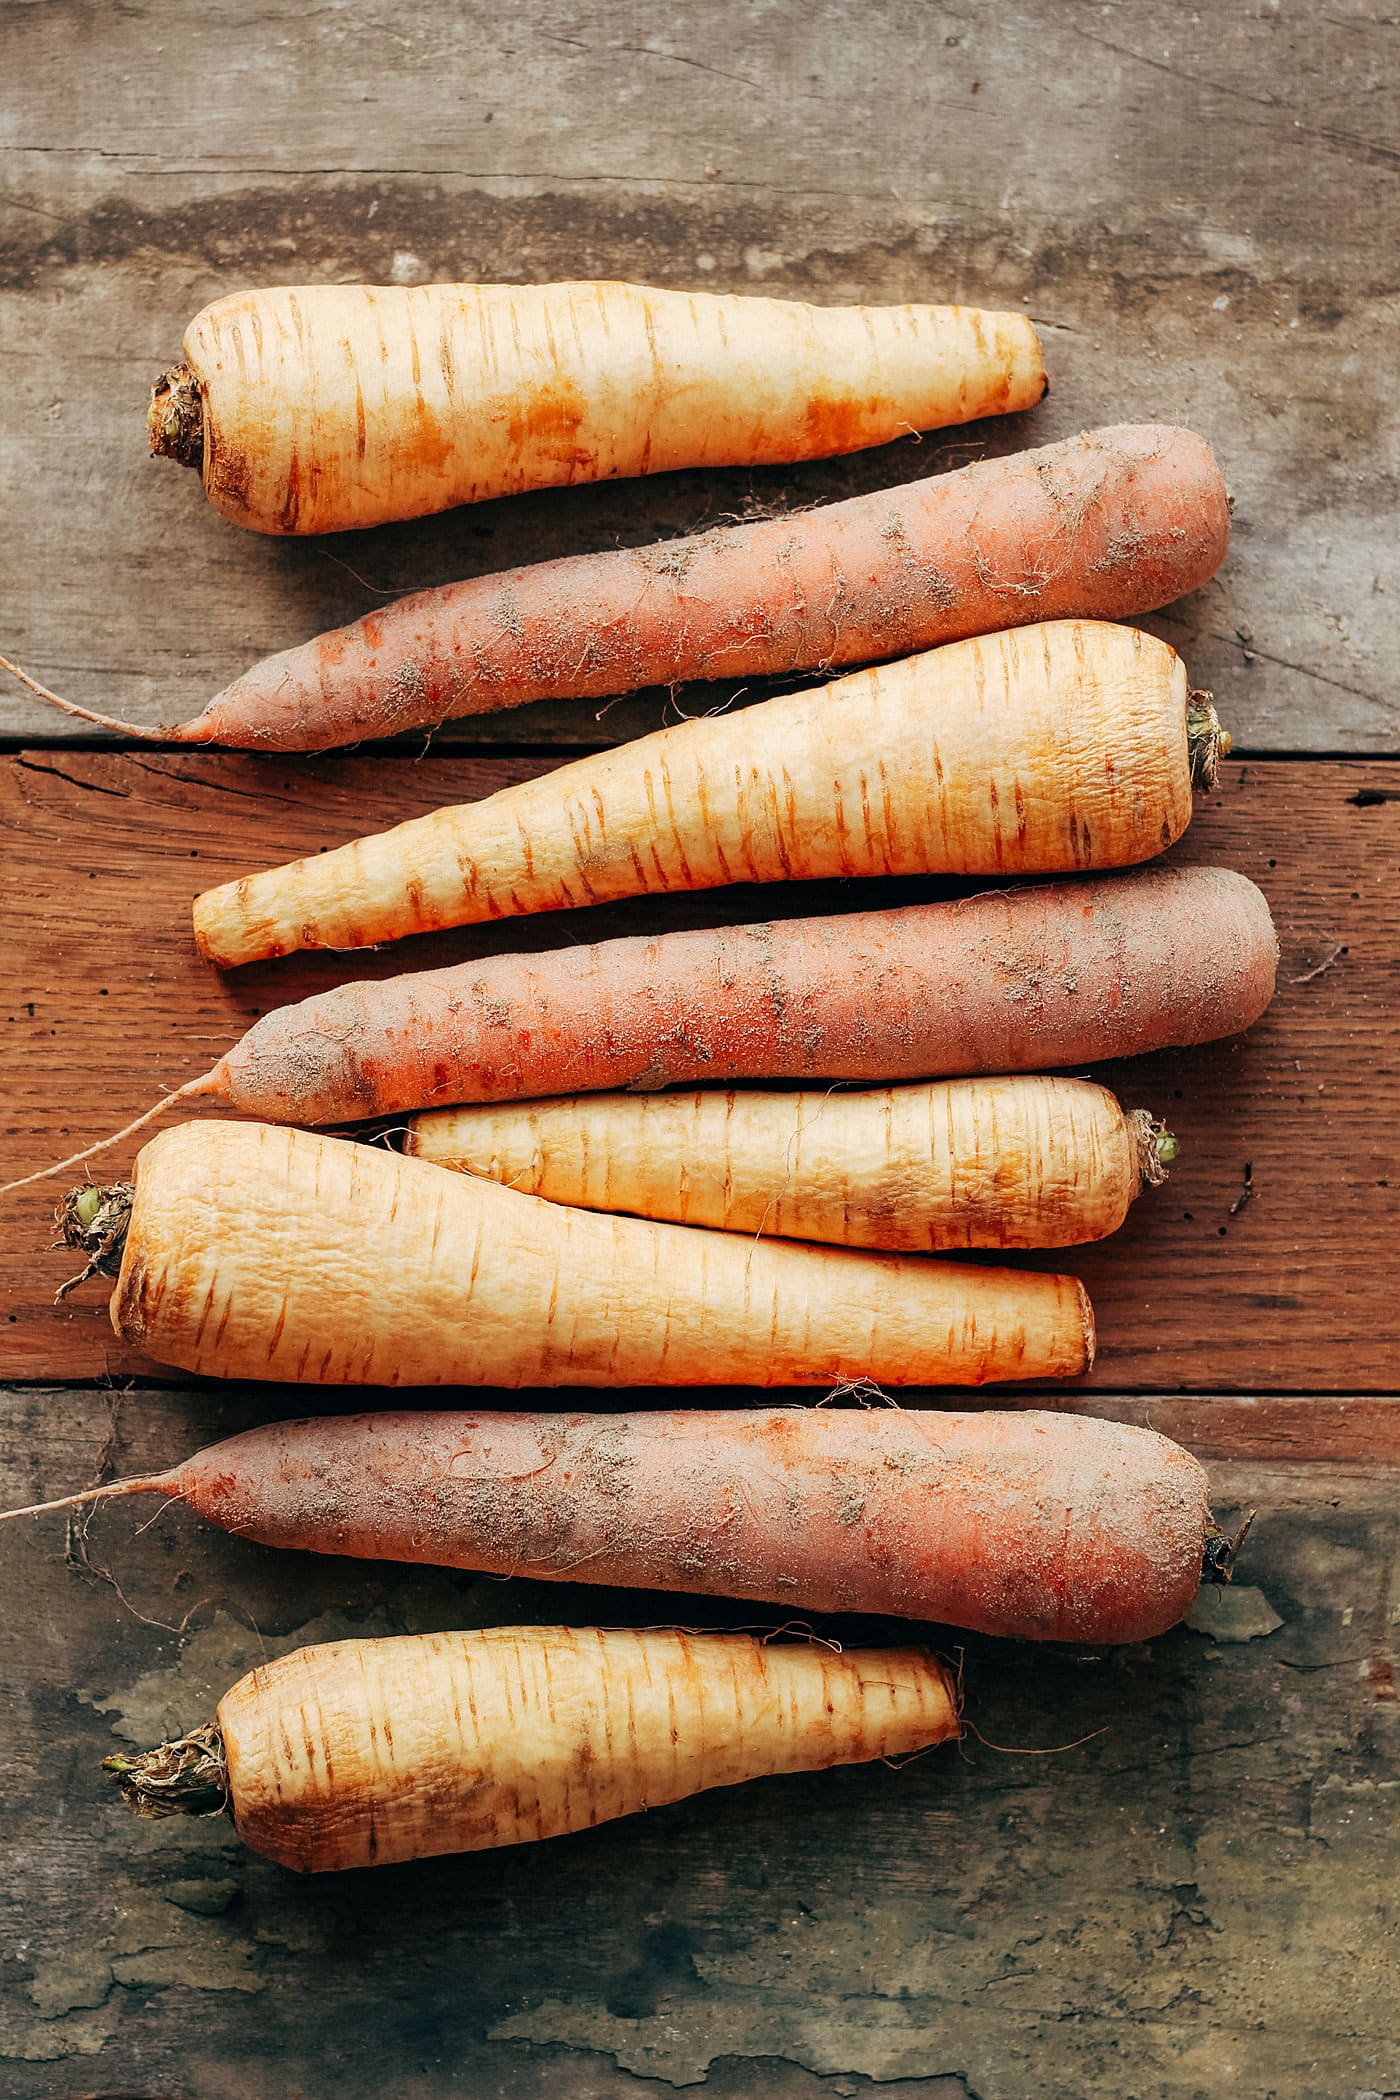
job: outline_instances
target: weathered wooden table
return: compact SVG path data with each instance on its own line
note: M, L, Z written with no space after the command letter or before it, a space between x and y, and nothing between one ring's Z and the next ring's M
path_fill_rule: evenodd
M1284 947L1277 1005L1247 1040L1110 1074L1180 1129L1183 1160L1115 1241L1077 1260L1099 1307L1103 1352L1091 1381L1054 1401L1169 1429L1209 1461L1219 1510L1259 1505L1231 1625L1109 1654L967 1646L969 1701L997 1744L1082 1747L1044 1758L983 1749L714 1795L547 1847L303 1884L243 1852L225 1823L138 1825L96 1770L108 1749L191 1724L253 1660L328 1632L675 1616L666 1600L292 1558L115 1507L65 1543L59 1519L2 1530L0 2089L20 2100L93 2092L220 2100L616 2099L697 2084L721 2100L885 2093L893 2100L1021 2100L1026 2093L1329 2100L1400 2089L1396 1687L1399 1270L1391 1221L1397 1110L1397 610L1394 541L1395 25L1353 0L1213 5L770 0L717 9L634 0L469 4L52 6L0 9L8 108L3 263L4 647L74 697L151 724L188 713L244 663L409 586L877 485L1118 418L1186 420L1213 437L1236 495L1235 547L1215 584L1150 622L1217 691L1238 751L1179 854L1244 868L1271 896ZM1035 415L800 471L692 476L499 505L332 545L262 541L219 522L189 476L144 458L144 390L205 298L252 281L601 275L845 300L947 297L1028 307L1043 327L1055 388ZM5 1166L21 1172L115 1124L206 1063L260 1010L346 973L315 958L217 980L192 957L185 907L209 881L522 776L664 719L667 696L509 713L405 750L299 763L124 747L5 691ZM172 1459L235 1427L308 1406L285 1392L176 1388L116 1349L98 1292L55 1311L44 1190L5 1201L0 1485L9 1504ZM374 969L755 910L750 892L414 943ZM748 1606L704 1608L706 1623L753 1623Z

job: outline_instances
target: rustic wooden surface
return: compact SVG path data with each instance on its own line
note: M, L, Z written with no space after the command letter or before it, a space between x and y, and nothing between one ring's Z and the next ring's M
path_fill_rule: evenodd
M1400 2086L1393 2007L1400 1989L1392 1630L1399 1602L1394 1472L1251 1462L1212 1467L1220 1514L1259 1503L1247 1575L1282 1624L1245 1644L1182 1628L1142 1649L1089 1652L966 1642L967 1710L992 1743L1030 1750L1094 1739L1046 1759L968 1745L907 1764L754 1784L551 1845L320 1881L292 1878L244 1851L224 1822L137 1824L102 1791L101 1756L197 1720L245 1667L320 1634L595 1618L598 1592L277 1554L130 1504L101 1513L65 1568L61 1518L0 1530L0 1582L22 1604L0 1627L0 1667L26 1690L5 1725L6 1880L0 2026L8 2092L43 2100L94 2090L221 2100L437 2100L441 2094L610 2100L695 2086L720 2099L1020 2100L1034 2093L1241 2095L1327 2100ZM102 1447L121 1468L155 1465L260 1418L258 1395L137 1393L121 1402L86 1388L16 1394L0 1435L0 1484L6 1497L46 1494L90 1475ZM673 1622L675 1600L619 1592L606 1598L606 1623ZM692 1624L753 1624L753 1606L697 1605ZM848 1640L889 1626L832 1622Z
M250 11L235 0L160 0L135 10L56 0L6 9L7 134L0 262L9 471L0 501L0 543L12 550L4 649L77 697L151 724L187 715L252 658L357 614L376 600L333 557L390 591L554 553L654 537L759 502L811 501L1120 419L1188 421L1216 442L1238 505L1229 571L1161 624L1203 683L1228 683L1248 750L1396 751L1399 614L1391 549L1400 459L1391 385L1397 94L1393 28L1364 0L1227 0L1190 10L1174 0L959 0L772 0L711 10L650 0L525 0L517 7L347 0L306 17L282 0ZM145 395L199 305L234 284L324 279L536 278L601 275L839 300L952 298L1027 308L1043 327L1053 391L1033 415L801 471L697 476L499 504L326 547L230 533L183 470L144 457ZM539 710L494 729L502 739L597 735L592 710ZM11 695L6 716L24 736L70 734L39 706ZM654 716L659 703L609 714L617 731Z
M1122 1232L1098 1247L1034 1259L1083 1275L1100 1319L1100 1356L1091 1381L1108 1389L1379 1390L1392 1383L1400 1335L1400 1298L1385 1291L1393 1131L1400 1119L1400 973L1393 910L1400 865L1400 765L1390 762L1232 762L1172 857L1232 865L1257 879L1273 903L1282 944L1279 992L1266 1018L1242 1040L1097 1068L1128 1105L1148 1105L1180 1134L1184 1155L1164 1189L1143 1193ZM352 758L276 766L243 756L28 752L0 766L11 888L31 900L0 986L0 1073L14 1174L59 1158L122 1124L213 1062L260 1011L347 977L646 927L855 906L874 896L920 894L928 885L846 883L731 890L513 921L400 943L365 957L304 956L221 976L195 956L188 930L189 898L207 884L542 770L549 760L428 759L416 764ZM65 1176L7 1199L14 1227L0 1246L0 1284L7 1292L0 1361L12 1377L85 1377L153 1371L116 1342L101 1289L50 1302L74 1263L65 1251L34 1259ZM126 1171L133 1142L107 1156L111 1173Z
M1358 0L1224 0L1212 9L1085 0L758 0L720 10L628 0L233 5L5 6L0 234L0 646L72 696L150 725L187 715L250 660L419 584L885 484L1114 419L1178 419L1213 439L1237 501L1231 558L1215 583L1149 621L1217 691L1240 754L1179 852L1244 868L1271 896L1284 946L1278 1003L1245 1041L1106 1073L1181 1130L1184 1158L1111 1244L1070 1257L1097 1299L1104 1352L1091 1382L1005 1398L1149 1422L1205 1457L1221 1514L1258 1502L1234 1625L1111 1656L966 1645L971 1715L998 1744L1081 1747L1034 1760L986 1750L737 1790L537 1850L302 1884L242 1852L224 1824L136 1825L109 1800L95 1765L110 1747L194 1721L249 1662L319 1634L599 1616L599 1593L281 1556L128 1506L66 1543L56 1518L0 1528L0 2089L20 2100L126 2093L158 2100L537 2100L702 2089L716 2100L1022 2100L1031 2091L1148 2100L1328 2100L1397 2091L1397 1586L1396 935L1399 636L1393 545L1400 453L1394 402L1395 22ZM496 505L331 543L268 542L217 520L189 474L143 456L144 391L205 298L259 280L597 275L841 300L950 297L1028 307L1043 328L1054 388L1035 414L804 469L686 476ZM301 958L220 981L192 958L184 916L192 892L230 872L537 771L558 749L611 741L666 718L667 696L520 710L394 754L293 764L131 750L8 689L0 694L6 911L0 1088L10 1173L72 1148L212 1060L259 1010L348 974L334 959ZM43 1195L7 1200L0 1252L0 1500L26 1501L344 1396L175 1387L118 1354L97 1292L56 1316ZM356 962L356 974L621 930L864 902L854 889L646 904L445 937ZM609 1621L674 1618L674 1601L617 1594ZM713 1607L706 1623L753 1623L754 1607Z

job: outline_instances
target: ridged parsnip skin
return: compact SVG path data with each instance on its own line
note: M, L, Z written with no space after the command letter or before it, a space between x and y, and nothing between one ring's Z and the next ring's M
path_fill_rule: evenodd
M467 804L442 809L366 839L219 887L195 899L194 930L201 952L224 967L309 947L354 948L433 929L656 892L696 890L736 882L949 872L1000 875L1086 871L1135 864L1159 853L1188 826L1192 805L1185 666L1170 646L1140 631L1102 622L1063 621L978 637L724 716L694 719Z
M203 482L211 501L228 519L264 532L301 535L364 527L532 489L637 476L688 466L774 463L846 453L914 432L1029 407L1040 400L1047 384L1036 331L1024 315L935 306L825 308L770 299L668 291L610 282L545 285L287 286L229 295L210 304L188 326L182 349L203 397Z
M763 1600L800 1612L890 1614L1020 1639L1120 1643L1150 1639L1181 1619L1198 1591L1210 1517L1206 1472L1189 1453L1151 1429L1031 1409L967 1412L793 1405L752 1410L658 1409L608 1415L405 1410L264 1424L194 1455L155 1484L209 1521L269 1546L526 1577Z
M958 901L618 938L535 953L491 955L442 969L345 984L262 1016L207 1076L206 1092L260 1121L331 1124L463 1102L754 1080L887 1082L969 1074L1051 1070L1229 1036L1256 1022L1273 993L1279 947L1265 898L1248 878L1229 869L1158 864L1123 877L998 889Z
M253 1671L225 1695L218 1707L235 1826L248 1846L286 1867L311 1872L386 1864L548 1838L748 1779L900 1755L957 1735L954 1685L934 1657L911 1648L836 1653L821 1644L763 1644L747 1635L528 1627L335 1642L294 1652Z
M404 1151L558 1203L695 1225L851 1246L923 1252L945 1249L1059 1247L1100 1239L1117 1230L1141 1184L1138 1141L1116 1098L1102 1086L1071 1079L1022 1076L867 1091L616 1093L429 1112L411 1119Z
M566 1208L395 1154L301 1131L246 1123L188 1123L163 1132L137 1156L134 1201L111 1314L117 1333L165 1363L199 1374L319 1384L452 1385L816 1384L859 1377L896 1385L1078 1375L1093 1358L1089 1300L1076 1279L770 1241Z

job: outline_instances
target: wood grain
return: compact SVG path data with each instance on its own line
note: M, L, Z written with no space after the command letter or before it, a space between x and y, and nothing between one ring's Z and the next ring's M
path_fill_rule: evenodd
M1283 1622L1267 1637L1227 1646L1184 1628L1133 1651L1048 1650L962 1638L969 1715L993 1743L1039 1749L1093 1739L1047 1758L985 1748L730 1789L550 1845L315 1881L284 1874L242 1848L225 1822L138 1824L96 1768L103 1755L197 1720L260 1657L334 1635L513 1623L597 1623L598 1592L277 1553L206 1529L185 1512L104 1511L66 1568L61 1518L0 1527L0 1585L23 1605L0 1622L0 1677L26 1690L7 1710L0 1927L12 1956L0 1974L0 2084L18 2100L126 2093L183 2100L435 2100L450 2091L507 2100L620 2100L693 2086L712 2100L1015 2100L1034 2091L1192 2100L1217 2089L1224 2051L1234 2093L1320 2100L1400 2085L1391 2008L1400 1989L1392 1894L1400 1860L1391 1802L1397 1780L1392 1638L1396 1591L1394 1476L1368 1467L1212 1465L1217 1508L1260 1507L1239 1577ZM258 1396L203 1389L115 1399L87 1389L16 1393L0 1420L0 1500L58 1491L90 1475L103 1445L118 1468L142 1469L247 1424ZM610 1592L605 1623L674 1624L675 1599ZM781 1614L690 1600L700 1625L777 1625ZM890 1622L831 1621L822 1632L888 1639Z
M1285 947L1279 1003L1246 1042L1118 1073L1125 1095L1168 1110L1187 1146L1173 1177L1083 1269L1098 1300L1105 1351L1095 1383L1052 1403L1152 1423L1207 1457L1218 1510L1260 1504L1243 1571L1285 1624L1242 1647L1187 1632L1112 1658L966 1646L974 1719L997 1743L1078 1749L1032 1760L984 1750L719 1794L548 1848L307 1884L246 1855L223 1824L137 1825L113 1806L95 1763L134 1736L189 1725L260 1654L326 1635L598 1616L597 1593L272 1554L167 1513L104 1512L69 1570L54 1520L0 1528L2 2087L17 2100L125 2093L169 2100L628 2100L691 2085L717 2100L1023 2100L1027 2092L1323 2099L1398 2089L1394 1663L1397 1425L1395 766L1306 764L1301 754L1400 752L1400 615L1391 581L1400 445L1393 409L1393 224L1400 153L1393 21L1363 0L1102 6L1099 0L764 0L716 12L643 0L338 0L336 7L57 0L5 9L0 204L1 647L77 698L149 724L186 717L247 662L414 586L873 488L1115 419L1183 420L1215 442L1237 503L1230 561L1212 586L1149 622L1218 693L1243 751L1299 761L1234 769L1182 851L1244 867L1271 895ZM254 282L593 275L840 301L950 298L1029 307L1044 335L1054 388L1035 414L792 472L694 474L498 504L338 541L277 545L221 523L186 472L144 456L145 390L206 298ZM542 753L630 736L674 712L666 695L482 717L434 741L478 756L296 767L97 752L85 728L6 688L0 741L36 745L0 774L7 912L0 1090L10 1172L109 1128L217 1054L259 1010L348 973L328 957L219 982L194 963L184 913L203 883L534 770ZM43 1195L4 1209L0 1371L41 1380L123 1374L97 1294L56 1316ZM89 1477L112 1430L109 1393L49 1384L3 1392L0 1502L60 1492ZM120 1405L110 1463L143 1469L275 1414L344 1404L348 1396L148 1385ZM356 961L357 974L619 930L857 900L729 895L503 928ZM608 1618L665 1623L675 1602L621 1594Z
M1392 219L1400 161L1391 30L1356 0L1280 11L1235 1L1195 11L1161 0L1105 13L1089 0L979 0L954 10L855 0L729 8L717 41L704 13L643 0L528 0L518 9L352 0L308 22L279 3L251 14L234 0L156 0L138 12L62 0L8 11L5 77L12 107L0 225L0 360L9 466L0 495L0 540L11 552L4 649L76 698L147 724L180 720L255 658L359 614L390 593L547 555L667 535L749 506L808 503L1122 419L1191 423L1216 443L1236 500L1235 546L1220 580L1153 624L1182 647L1197 682L1227 690L1245 749L1396 751L1397 597L1385 589L1400 467L1387 375ZM1042 326L1054 386L1035 414L806 470L689 475L496 505L331 543L276 546L219 521L186 471L145 457L145 395L196 310L216 293L261 281L547 279L583 274L838 301L950 299L1027 308ZM469 741L593 740L596 709L577 705L469 726ZM85 735L15 690L3 693L0 726L14 737ZM664 703L658 694L605 716L607 734L653 725Z
M1165 1189L1144 1194L1115 1239L1070 1258L1095 1300L1102 1348L1092 1383L1103 1391L1386 1391L1394 1389L1400 1316L1390 1229L1400 987L1392 908L1400 830L1400 768L1374 763L1230 764L1218 794L1202 804L1178 856L1242 868L1270 895L1283 947L1279 994L1267 1017L1245 1039L1102 1069L1128 1105L1151 1106L1180 1133L1184 1154ZM884 897L926 894L930 885L848 884L723 891L508 922L399 944L363 958L299 957L221 977L197 960L188 935L188 901L204 885L540 770L538 759L327 760L290 767L250 758L34 753L7 762L0 777L9 896L22 900L7 953L1 1067L11 1173L37 1167L118 1126L211 1062L260 1011L335 982L517 947L540 947L635 929L857 906ZM70 1378L152 1371L116 1345L98 1289L53 1308L50 1295L72 1264L43 1250L55 1188L43 1185L8 1198L0 1274L7 1295L0 1372L14 1378ZM129 1163L129 1146L104 1163L113 1171Z

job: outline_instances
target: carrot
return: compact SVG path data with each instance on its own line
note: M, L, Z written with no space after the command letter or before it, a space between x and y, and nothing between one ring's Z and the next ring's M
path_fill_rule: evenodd
M153 1752L104 1760L131 1806L144 1816L228 1811L244 1842L280 1864L304 1873L385 1864L547 1838L752 1778L900 1755L954 1738L959 1731L954 1681L934 1657L912 1648L838 1653L814 1644L767 1644L742 1634L520 1627L329 1643L283 1656L252 1671L218 1702L217 1721Z
M295 1421L255 1428L199 1452L158 1476L122 1481L37 1508L42 1512L148 1492L178 1499L219 1527L270 1546L531 1577L755 1599L814 1613L892 1614L1027 1640L1129 1643L1157 1636L1188 1610L1204 1570L1221 1575L1203 1468L1176 1444L1148 1429L1039 1411L962 1413L784 1407L740 1412L689 1410L606 1415L400 1412Z
M1062 617L1126 618L1150 611L1203 584L1222 562L1229 539L1229 498L1209 444L1189 431L1161 425L1121 425L841 502L647 546L572 556L418 592L331 633L273 655L238 677L189 722L154 731L117 724L132 735L273 751L321 750L546 698L602 699L644 686L833 669L912 653L972 635ZM108 725L114 719L74 707L73 711Z
M311 947L352 948L446 927L651 893L753 881L947 872L1002 875L1111 868L1151 858L1187 827L1194 784L1212 785L1224 740L1206 695L1189 695L1184 667L1171 647L1132 628L1072 620L971 640L721 717L692 720L468 804L437 811L386 833L203 893L193 907L199 950L224 967Z
M83 1162L176 1105L211 1099L266 1122L333 1124L452 1103L756 1079L882 1081L1056 1068L1215 1039L1250 1027L1272 998L1278 949L1266 899L1246 877L1221 868L1158 866L1121 878L1005 889L957 902L625 938L531 955L507 954L380 982L352 983L267 1014L217 1063L118 1132L24 1179L31 1181Z
M1079 1375L1093 1359L1092 1310L1076 1279L768 1241L565 1208L374 1148L265 1124L184 1123L155 1137L139 1154L124 1221L103 1215L101 1267L123 1249L110 1314L118 1335L164 1362L200 1374L321 1384L472 1385L802 1384L866 1378L900 1385ZM90 1191L78 1190L67 1237L85 1245Z
M404 1151L558 1203L695 1225L845 1245L925 1252L953 1248L1049 1248L1102 1238L1118 1229L1144 1181L1161 1182L1176 1143L1144 1110L1127 1115L1109 1090L1086 1081L1027 1076L914 1085L861 1093L730 1091L574 1096L510 1106L486 1104L421 1114L410 1120Z
M768 299L679 293L609 282L548 285L322 286L255 290L218 299L196 316L184 335L183 361L155 383L148 420L152 451L200 468L207 496L228 519L267 533L306 534L369 526L532 489L624 478L684 467L761 464L846 454L912 432L1034 406L1047 388L1039 341L1026 316L933 306L826 308Z

